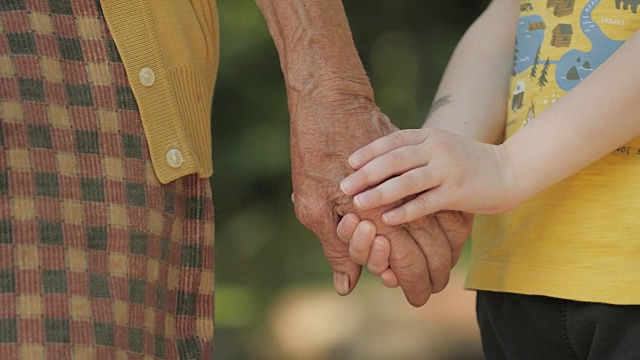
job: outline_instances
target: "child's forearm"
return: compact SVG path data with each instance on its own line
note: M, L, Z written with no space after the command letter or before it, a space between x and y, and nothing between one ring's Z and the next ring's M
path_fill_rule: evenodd
M509 80L513 66L513 57L519 8L519 2L512 0L494 0L485 11L468 30L457 46L440 83L431 111L424 126L446 130L483 142L496 143L503 138L506 119Z
M640 32L637 32L617 51L584 81L538 116L535 122L524 128L511 137L501 146L505 151L517 188L517 194L521 195L523 200L572 175L622 145L640 135L640 102L638 98L640 91L640 69L637 60L640 50Z

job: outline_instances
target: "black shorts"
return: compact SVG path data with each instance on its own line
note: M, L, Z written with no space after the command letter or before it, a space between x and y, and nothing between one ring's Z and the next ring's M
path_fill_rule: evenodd
M484 355L487 360L501 359L534 360L548 359L629 360L640 359L640 306L630 304L625 306L580 302L547 297L494 292L478 291L477 298L477 317L480 328Z

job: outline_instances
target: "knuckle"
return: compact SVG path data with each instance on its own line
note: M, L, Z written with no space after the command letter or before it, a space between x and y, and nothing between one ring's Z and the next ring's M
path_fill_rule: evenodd
M421 196L420 196L415 199L416 205L417 210L423 212L429 211L431 208L431 202L430 200L427 196L423 195Z
M294 207L295 211L296 217L298 221L308 228L315 231L323 227L323 219L322 212L317 210L325 206L322 203L313 199L304 198L306 199L298 199Z
M447 154L448 153L448 149L451 148L450 142L446 141L442 141L444 140L436 136L432 136L431 138L424 143L425 147L431 151L429 152L438 153L443 153Z
M298 221L307 227L311 226L313 222L311 218L314 216L312 215L308 212L306 207L300 204L296 204L295 209L295 214Z
M470 229L470 227L464 220L460 213L456 211L444 210L436 213L435 215L438 223L445 233L451 233L466 232L467 229Z
M388 160L387 160L389 164L390 165L395 168L402 166L404 162L404 156L403 151L399 150L395 151L392 151L388 156Z
M419 181L415 176L415 175L408 173L406 173L399 178L400 184L401 185L403 189L414 190L417 188Z
M405 131L397 131L391 135L390 139L394 147L398 147L405 143L404 142Z
M392 268L397 275L403 288L414 289L420 292L426 290L429 284L429 278L428 269L426 268L426 264L419 264L412 261L396 261L391 264Z
M422 152L420 147L414 146L408 146L403 148L399 151L402 153L402 157L405 158L421 158L422 156Z
M436 218L441 225L446 226L449 224L452 224L452 227L457 228L463 225L465 221L462 221L462 217L459 211L446 210L442 210L435 214Z
M421 129L425 136L425 138L428 137L436 135L440 130L436 128L429 128L431 127L427 128Z

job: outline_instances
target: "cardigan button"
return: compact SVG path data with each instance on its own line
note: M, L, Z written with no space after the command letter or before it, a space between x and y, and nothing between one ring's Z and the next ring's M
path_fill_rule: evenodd
M140 70L139 77L140 81L143 85L148 87L152 86L155 81L155 75L152 69L151 68L145 67Z
M177 168L181 166L184 160L182 155L180 151L176 149L172 149L167 152L166 156L166 160L169 166L173 168Z

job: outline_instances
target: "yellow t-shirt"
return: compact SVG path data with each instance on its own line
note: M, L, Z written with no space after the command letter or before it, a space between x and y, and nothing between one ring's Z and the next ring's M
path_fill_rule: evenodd
M478 216L474 227L471 263L467 283L470 289L541 295L575 300L616 304L640 304L640 138L637 138L566 180L541 193L510 213L493 216ZM535 117L573 88L605 61L627 39L640 28L639 1L605 0L521 0L521 16L519 21L506 129L506 137L510 136L527 124L535 121ZM569 151L563 156L573 156Z

